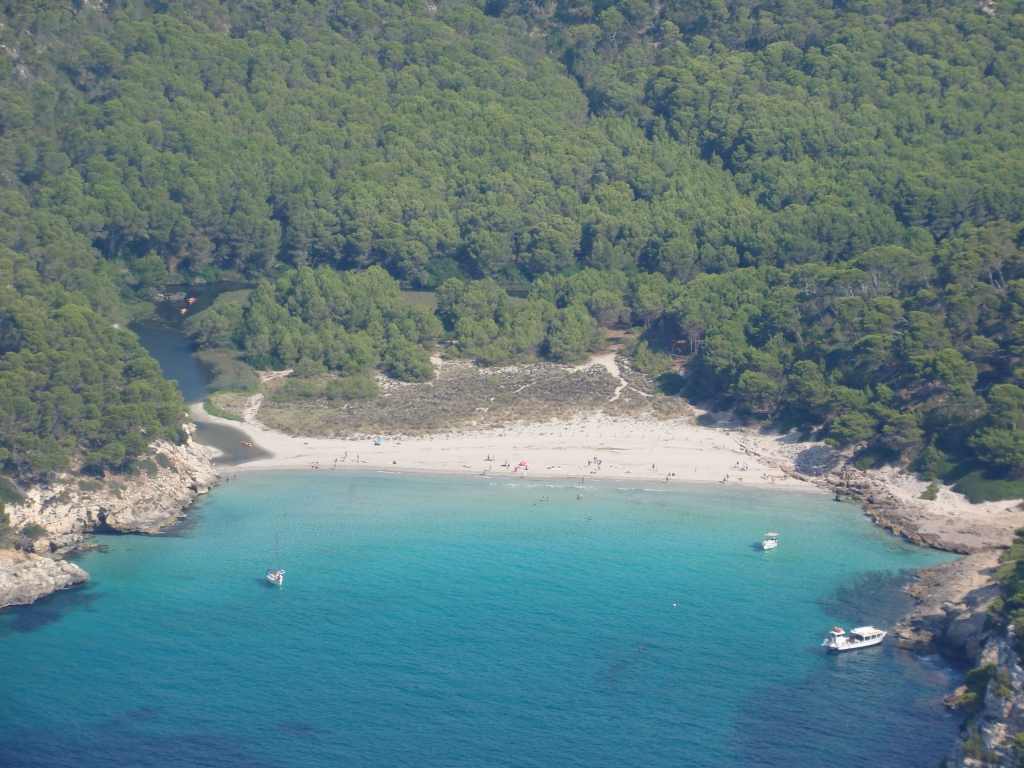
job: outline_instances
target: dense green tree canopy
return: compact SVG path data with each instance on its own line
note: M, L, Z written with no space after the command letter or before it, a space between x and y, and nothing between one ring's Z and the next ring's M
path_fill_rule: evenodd
M126 317L166 282L239 277L261 281L248 307L226 302L193 320L190 329L202 347L232 347L257 364L343 374L333 391L369 397L368 371L378 366L411 381L430 377L429 349L445 328L454 354L500 365L526 355L575 362L601 343L600 326L633 325L643 337L632 352L635 367L657 376L671 365L667 352L686 360L687 391L756 419L803 427L888 460L915 460L926 475L954 459L979 462L990 471L1024 474L1024 376L1021 365L1024 78L1024 5L1004 0L985 12L966 0L868 2L696 0L594 2L300 0L111 0L100 7L36 0L0 4L0 245L23 260L41 286L57 285L110 320ZM401 304L396 280L438 292L438 316ZM17 281L10 302L30 300ZM507 286L519 287L526 302L510 299Z
M360 375L382 365L396 378L417 382L434 377L428 354L442 334L442 325L427 308L407 305L401 298L398 283L381 268L376 265L364 271L340 274L327 267L305 267L287 273L273 283L264 280L251 292L247 308L229 300L218 304L188 320L189 332L201 348L237 346L255 367L293 367L299 375L307 376L332 370L346 377Z
M150 442L159 437L181 438L183 402L173 383L163 380L159 366L140 346L132 333L117 329L73 295L54 285L43 285L27 260L0 256L0 392L0 461L19 476L35 477L82 466L116 469L143 453Z

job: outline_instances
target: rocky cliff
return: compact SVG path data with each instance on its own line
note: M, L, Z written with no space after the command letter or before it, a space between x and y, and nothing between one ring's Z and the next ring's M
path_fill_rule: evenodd
M977 666L984 646L991 634L986 620L989 608L1000 595L1000 585L988 581L998 563L999 551L987 551L963 557L957 560L918 571L918 579L907 591L919 601L912 612L896 627L895 634L899 646L919 654L941 653L948 658L971 667Z
M20 531L37 526L45 532L32 539L23 538L17 543L24 552L0 551L0 607L25 603L85 580L89 577L80 567L59 560L60 556L80 547L89 532L107 530L123 532L153 533L185 516L185 511L198 495L205 493L220 481L205 451L189 439L183 446L160 441L152 443L150 457L143 461L138 475L80 479L69 476L59 477L49 484L34 486L24 491L24 501L6 507L13 530Z
M972 707L951 755L945 764L951 768L1016 768L1022 764L1024 756L1024 673L1017 653L1012 646L1012 636L999 635L989 638L978 659L979 671L988 680L983 689L980 707ZM970 694L966 686L958 690L952 698L967 701Z

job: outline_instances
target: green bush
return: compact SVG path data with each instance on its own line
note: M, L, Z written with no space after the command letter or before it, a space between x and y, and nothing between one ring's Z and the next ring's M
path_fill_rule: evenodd
M656 380L656 384L658 391L662 394L669 396L675 396L681 393L686 384L685 378L679 374L671 371L659 375Z
M637 347L630 364L633 369L650 376L656 378L666 373L672 369L672 361L670 356L664 353L652 351L647 341L642 341Z
M933 445L927 445L911 466L918 474L922 480L931 481L943 476L952 469L947 456Z
M993 664L988 664L971 670L966 673L965 682L967 690L961 699L960 708L965 715L970 716L977 713L983 708L985 692L989 682L994 677L997 667Z
M998 755L988 752L985 747L984 741L980 733L976 727L972 727L968 738L963 740L963 750L965 755L970 758L981 761L988 761L994 758L998 761Z
M22 528L20 532L21 536L34 540L47 536L48 532L45 527L36 523L30 523Z
M1020 498L1024 498L1024 482L1006 479L988 479L983 471L974 471L960 478L953 487L954 491L965 495L972 504L981 503L987 501L1000 501Z
M1008 700L1012 698L1013 694L1011 686L1012 684L1012 679L1009 671L1005 669L1000 669L995 676L996 681L995 692L999 695Z
M323 385L318 381L293 377L286 380L282 391L288 398L312 398L317 397L322 393Z
M332 400L347 401L363 401L375 398L380 392L374 377L366 375L355 376L329 380L324 390L324 395Z
M24 497L14 484L5 478L0 477L0 510L1 512L5 503L19 503L24 500Z
M155 477L159 472L159 468L155 462L149 458L145 458L134 462L130 466L132 475L137 475L144 472L151 477Z

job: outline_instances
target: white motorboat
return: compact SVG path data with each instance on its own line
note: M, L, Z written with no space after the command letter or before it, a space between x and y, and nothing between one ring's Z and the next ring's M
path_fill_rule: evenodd
M278 533L276 528L275 530L275 548L277 563L277 567L273 568L268 568L266 572L266 577L269 582L277 586L282 586L283 582L283 576L285 575L285 571L280 568L280 562L278 540Z
M822 645L833 651L845 651L874 646L882 642L887 633L870 625L853 629L848 635L841 627L834 627L824 641Z
M765 551L772 549L777 548L778 544L778 533L766 533L764 541L762 543L762 549Z

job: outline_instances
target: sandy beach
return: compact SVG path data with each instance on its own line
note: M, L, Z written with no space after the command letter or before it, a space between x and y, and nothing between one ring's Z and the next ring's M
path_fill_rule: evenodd
M263 395L254 395L246 404L243 423L212 416L198 403L190 407L195 422L233 426L263 452L254 460L231 468L230 473L280 469L316 471L391 471L411 473L504 476L510 478L561 479L585 486L588 479L677 484L688 483L737 485L775 491L830 493L837 491L862 502L867 514L894 533L921 544L965 554L1009 547L1015 528L1024 525L1024 513L1017 500L972 504L948 487L940 487L934 500L920 499L929 484L893 467L862 472L851 467L847 456L820 442L802 441L797 433L772 434L731 423L727 414L719 414L719 427L701 427L688 417L665 420L589 412L573 418L475 429L455 429L445 433L417 436L362 436L346 438L294 437L266 427L258 420ZM592 360L619 375L612 355Z
M272 455L237 466L239 473L271 469L384 470L438 474L504 475L514 477L580 479L629 479L651 483L726 483L765 488L822 492L814 483L789 476L773 462L760 459L729 431L699 427L687 421L663 421L590 415L566 421L511 425L496 429L458 431L453 433L415 437L338 439L294 437L267 429L258 423L258 403L244 424L213 417L199 404L191 406L194 421L230 425L245 431L249 440Z

